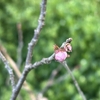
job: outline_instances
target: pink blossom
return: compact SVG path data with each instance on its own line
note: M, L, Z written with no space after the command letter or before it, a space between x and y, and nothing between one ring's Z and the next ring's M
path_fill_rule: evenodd
M67 52L63 51L57 51L59 52L55 52L55 60L62 62L63 61L68 57Z

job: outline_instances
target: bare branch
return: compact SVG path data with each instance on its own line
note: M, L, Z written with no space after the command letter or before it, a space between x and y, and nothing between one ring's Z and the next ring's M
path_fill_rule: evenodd
M54 52L50 57L46 58L44 58L41 60L34 63L33 65L31 64L26 65L25 69L23 71L22 75L17 84L15 88L15 90L12 94L11 100L15 100L22 86L24 81L25 81L26 77L30 70L38 67L43 64L49 64L54 58L54 54L55 56ZM67 41L63 43L61 47L63 47L63 44L66 43L73 41L72 40L72 38L70 38L66 40Z
M18 78L22 77L21 76L21 72L19 70L17 65L16 64L9 55L6 51L6 50L0 43L0 50L9 62L9 63L13 69ZM35 96L32 90L28 84L27 81L24 81L23 86L24 89L28 92L31 99L31 100L35 100Z
M42 0L41 6L41 10L38 22L38 26L37 27L34 31L34 36L29 44L28 49L28 51L26 61L26 65L30 64L31 62L32 56L32 52L36 43L37 43L39 35L41 30L44 25L45 16L46 12L46 8L47 0Z
M38 22L38 26L37 27L34 31L34 36L29 44L27 56L26 61L25 69L23 71L22 75L17 84L14 92L12 93L11 100L15 100L21 88L23 83L25 80L27 75L30 70L32 56L32 52L36 43L38 40L39 35L42 28L44 24L45 16L46 12L46 8L47 0L42 0L41 7L41 11Z
M6 68L10 76L11 83L12 87L12 91L14 91L15 87L14 75L12 69L10 67L8 62L1 52L0 53L0 57L4 63L5 64L5 68Z
M76 80L68 66L65 60L64 62L63 60L62 65L65 67L66 71L67 69L69 73L74 83L74 84L76 87L83 100L87 100L81 89L78 84Z
M23 42L23 36L22 27L21 23L19 23L17 24L18 36L18 43L17 56L17 63L18 67L20 67L22 60L22 54Z

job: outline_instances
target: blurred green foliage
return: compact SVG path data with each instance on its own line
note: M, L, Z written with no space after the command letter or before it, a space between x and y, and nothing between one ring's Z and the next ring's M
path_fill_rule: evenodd
M100 4L100 0L48 0L46 17L45 24L40 34L39 40L33 52L33 62L37 61L43 58L43 57L47 57L51 55L54 51L53 50L53 45L56 44L59 46L68 38L71 37L73 38L72 47L73 45L73 52L71 53L71 57L67 59L68 65L69 65L71 69L73 69L77 66L79 67L74 71L74 75L76 78L82 90L86 96L87 100L99 100L100 98L100 47L99 49L100 43L100 10L99 8ZM21 72L22 70L25 62L27 51L28 44L32 38L34 34L34 30L38 24L38 19L40 11L40 5L41 0L24 0L20 2L19 0L0 0L0 43L6 48L9 55L13 58L15 62L17 62L17 58L18 38L18 34L16 25L20 22L22 25L23 35L23 39L24 45L22 53L22 65L20 68ZM74 85L72 80L71 80L70 76L64 76L67 77L67 78L60 82L56 82L56 79L66 74L66 72L63 66L54 80L54 85L49 88L44 94L49 100L82 100ZM60 65L56 62L54 61L49 65L44 65L36 69L31 71L27 77L27 80L31 87L34 93L36 93L36 94L41 91L45 87L50 76L52 71ZM9 100L11 93L11 87L8 74L2 62L0 61L1 66L0 71L0 100ZM29 98L27 93L22 89L20 93L20 95L24 98L20 100L26 100Z

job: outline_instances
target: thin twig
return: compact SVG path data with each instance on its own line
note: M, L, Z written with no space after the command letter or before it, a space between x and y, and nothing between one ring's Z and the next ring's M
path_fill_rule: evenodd
M61 82L65 80L69 77L69 73L67 73L63 75L56 79L53 83L54 84L60 83ZM72 73L74 71L73 69Z
M14 75L12 69L10 67L8 62L1 52L0 53L0 57L5 65L5 67L7 70L10 76L11 83L12 87L12 91L14 91L15 87Z
M54 81L54 79L58 73L61 68L61 66L58 66L57 68L53 70L50 76L49 80L48 80L46 85L43 89L39 94L41 94L43 97L43 94L47 91L49 87L53 85Z
M41 92L40 92L42 96L49 88L50 87L61 82L65 80L69 77L69 73L67 73L63 75L56 79L54 79L58 73L59 71L62 67L58 66L57 68L52 71L51 76L48 81L47 84ZM74 72L77 67L76 67L71 71Z
M22 54L23 42L23 36L22 27L21 23L19 23L17 24L18 36L18 43L17 56L17 64L19 68L21 66L22 58Z
M66 62L67 61L63 61L62 64L69 73L77 89L83 100L87 100L81 89L78 84L76 80L71 71Z
M37 27L34 31L34 36L29 44L28 49L28 51L26 61L26 65L27 65L31 63L32 55L32 54L34 47L36 44L38 40L39 35L41 30L44 25L45 17L46 12L46 8L47 0L42 0L41 6L41 10L38 22L38 26Z

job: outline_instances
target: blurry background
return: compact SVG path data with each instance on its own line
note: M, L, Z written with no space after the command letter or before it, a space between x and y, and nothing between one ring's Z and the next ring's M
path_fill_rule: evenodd
M87 99L88 100L100 100L100 8L99 10L100 4L100 0L48 0L47 6L47 10L45 24L40 34L39 40L36 46L35 47L33 54L33 58L32 62L34 63L36 61L40 60L44 57L48 57L54 52L53 47L54 44L57 44L59 47L67 38L72 37L73 39L72 43L73 51L70 55L71 55L71 57L67 59L68 64L71 69L72 70L75 77L79 84ZM38 23L38 19L40 12L40 6L41 0L25 0L21 1L17 0L0 0L0 45L4 47L6 51L15 62L17 63L19 58L18 57L18 47L19 43L18 34L18 30L17 26L19 22L22 25L23 39L22 57L22 61L20 67L19 65L19 70L22 71L24 66L26 57L28 44L32 38L34 34L34 29L37 27ZM53 62L49 65L44 65L35 69L34 69L29 73L27 77L27 81L33 92L33 94L38 95L39 92L43 92L43 95L49 99L47 100L82 100L74 85L72 80L63 66L59 65L60 64L55 61L51 61ZM9 99L11 95L11 86L8 73L6 69L5 70L4 65L0 59L0 100L9 100ZM18 100L27 100L30 98L28 93L23 89L21 89L21 91L17 99ZM53 81L50 87L46 88L48 81L52 75L54 76ZM51 73L54 71L58 72L55 76ZM17 83L17 76L15 72L14 71L16 80Z

